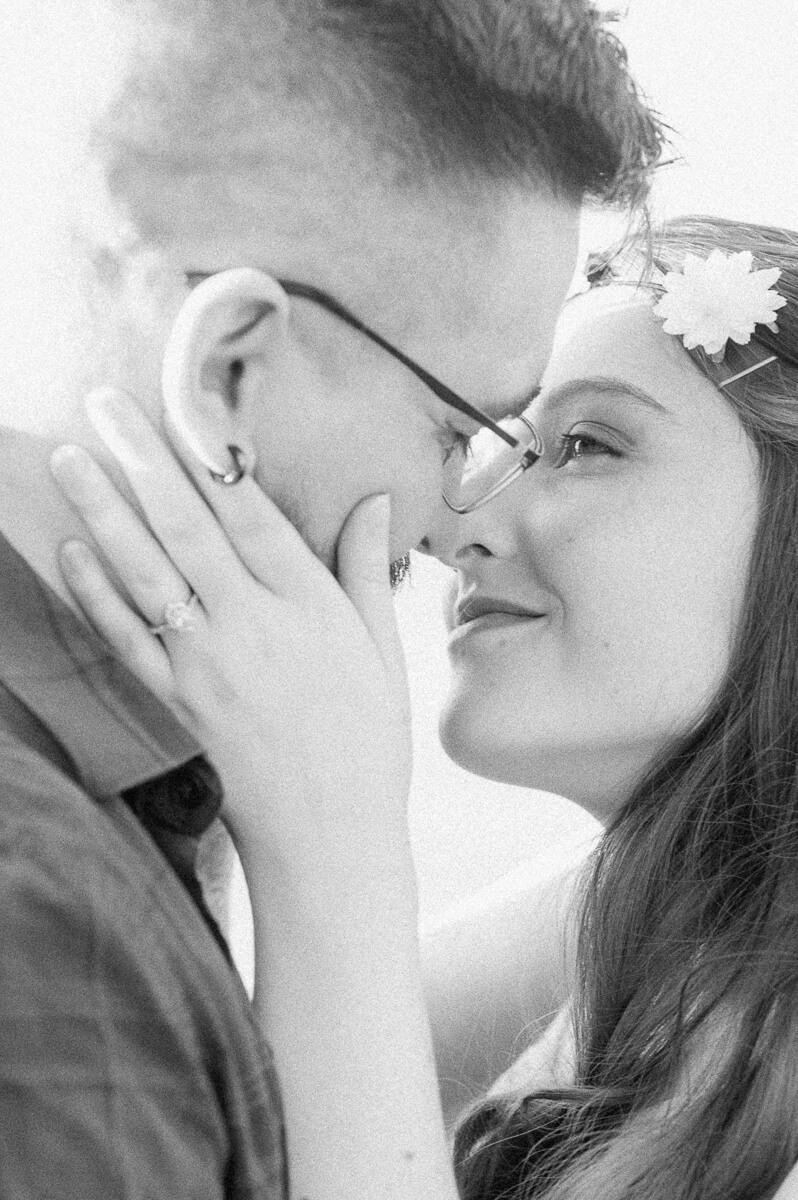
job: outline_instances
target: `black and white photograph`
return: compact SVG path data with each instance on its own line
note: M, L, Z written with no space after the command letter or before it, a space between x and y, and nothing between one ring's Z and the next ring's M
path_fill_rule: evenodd
M792 0L6 0L0 0L0 1184L0 1200L798 1200L798 8Z

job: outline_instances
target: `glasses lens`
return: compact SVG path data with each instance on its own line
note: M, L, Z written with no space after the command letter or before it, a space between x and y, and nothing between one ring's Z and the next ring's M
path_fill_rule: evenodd
M448 481L444 489L445 500L455 509L467 509L482 501L508 480L530 465L543 453L542 443L534 427L523 417L504 419L498 424L518 441L517 447L510 446L491 430L483 428L470 439L467 452L462 463L462 474Z

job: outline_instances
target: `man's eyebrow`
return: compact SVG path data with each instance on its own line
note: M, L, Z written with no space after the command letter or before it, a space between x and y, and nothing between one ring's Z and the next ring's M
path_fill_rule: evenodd
M587 392L623 399L630 399L647 406L661 415L669 415L667 409L650 394L627 381L610 377L599 376L573 379L545 394L545 407L561 405Z

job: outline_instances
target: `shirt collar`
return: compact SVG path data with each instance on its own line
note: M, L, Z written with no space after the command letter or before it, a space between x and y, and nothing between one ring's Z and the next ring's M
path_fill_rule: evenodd
M68 753L83 787L98 798L113 795L178 766L199 753L199 747L173 714L111 654L106 644L38 576L4 537L0 537L0 681L35 715Z

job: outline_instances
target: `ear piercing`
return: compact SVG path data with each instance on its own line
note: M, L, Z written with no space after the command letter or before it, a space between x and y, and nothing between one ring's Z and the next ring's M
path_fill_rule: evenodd
M216 470L209 467L209 474L214 482L229 486L237 484L246 475L245 455L241 448L234 444L228 444L227 449L234 464L226 470Z

